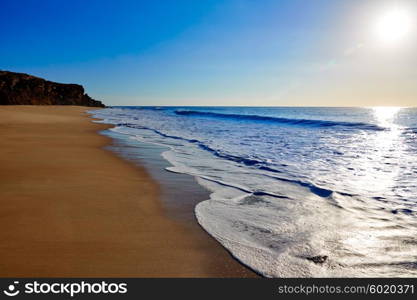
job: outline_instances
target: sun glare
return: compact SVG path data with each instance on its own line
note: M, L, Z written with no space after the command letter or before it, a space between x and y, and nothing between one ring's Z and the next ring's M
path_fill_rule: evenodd
M379 125L386 127L392 127L395 118L398 113L402 108L400 107L373 107L373 112L376 119Z
M397 8L386 12L379 17L376 23L375 30L378 37L381 41L387 44L396 44L401 41L407 38L411 31L412 27L412 19L410 13L405 9L401 9Z

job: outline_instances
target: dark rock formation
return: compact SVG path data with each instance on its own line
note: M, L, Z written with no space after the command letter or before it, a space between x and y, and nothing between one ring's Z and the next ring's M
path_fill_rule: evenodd
M306 257L306 259L311 261L317 264L323 264L328 258L328 256L315 256L311 257Z
M0 105L74 105L81 106L106 107L101 102L93 99L84 93L84 89L81 85L73 84L65 84L48 81L37 77L22 73L17 73L5 71L0 71Z

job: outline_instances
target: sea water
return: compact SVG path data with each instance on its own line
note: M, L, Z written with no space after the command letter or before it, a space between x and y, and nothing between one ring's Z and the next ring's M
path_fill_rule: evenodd
M366 277L417 276L417 109L388 107L364 108L257 107L114 107L92 112L95 117L116 126L112 130L134 140L167 146L169 150L162 154L170 163L169 171L191 175L211 193L210 199L200 202L195 209L196 218L203 228L231 252L234 257L254 270L267 277Z

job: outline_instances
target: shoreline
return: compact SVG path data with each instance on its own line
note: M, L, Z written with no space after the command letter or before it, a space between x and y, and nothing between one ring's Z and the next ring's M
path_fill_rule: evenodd
M207 249L214 249L217 259L224 260L219 266L213 265L216 268L223 268L223 271L219 269L220 273L226 274L238 272L239 277L262 277L262 276L241 262L226 248L222 245L201 226L198 221L195 212L195 208L197 204L210 198L210 192L196 182L195 178L191 175L167 171L166 168L172 166L161 154L169 149L165 146L133 140L130 145L130 139L116 132L105 130L100 133L112 139L113 143L105 148L115 153L123 159L127 160L140 167L144 167L153 179L160 184L160 197L165 215L173 221L185 226L192 238L196 240ZM183 188L177 189L178 185ZM229 258L233 260L232 264Z
M200 228L195 221L195 228L168 216L171 208L162 206L161 187L148 173L143 166L136 166L102 147L111 147L113 140L97 133L113 126L93 122L85 112L95 108L64 106L1 106L0 111L0 132L2 136L0 151L2 170L0 174L0 200L3 208L1 222L0 277L256 277L257 275L233 259L227 251Z

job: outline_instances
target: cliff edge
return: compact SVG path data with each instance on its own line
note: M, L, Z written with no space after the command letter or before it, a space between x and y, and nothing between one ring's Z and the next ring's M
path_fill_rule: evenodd
M102 102L93 99L86 94L85 94L83 86L76 84L65 84L48 81L44 79L23 73L18 73L0 70L0 105L74 105L79 106L106 107Z

